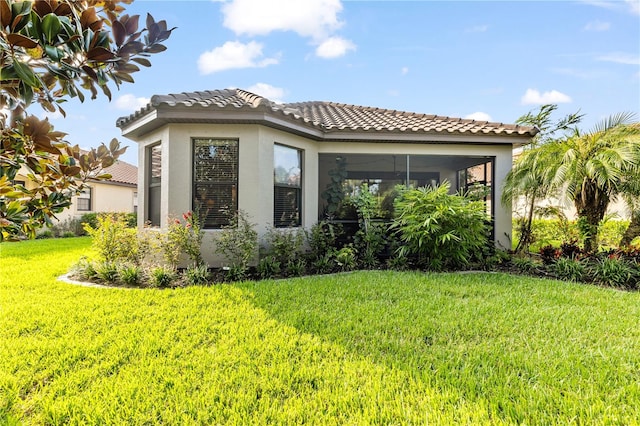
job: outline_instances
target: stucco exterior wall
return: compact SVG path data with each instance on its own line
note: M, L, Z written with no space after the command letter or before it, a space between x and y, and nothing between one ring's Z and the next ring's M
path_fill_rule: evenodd
M193 138L227 138L239 140L238 208L246 212L261 236L273 224L273 184L274 144L281 144L303 150L302 165L302 224L304 228L309 228L318 221L318 192L323 182L318 182L318 154L374 154L468 156L495 157L494 182L501 183L510 168L512 145L449 144L333 142L320 142L261 125L235 124L173 124L160 128L144 136L139 142L139 205L138 225L142 228L148 213L146 189L148 185L148 148L160 142L162 149L161 228L166 227L168 217L179 217L185 212L192 210L193 190L192 178L193 172ZM502 187L498 184L495 188L495 218L497 243L505 247L510 247L511 221L510 206L503 207L499 202ZM203 253L205 261L213 266L221 266L222 259L214 251L216 237L221 230L206 230L203 242ZM456 170L440 169L441 177L455 183Z
M61 223L76 218L76 219L87 213L114 212L119 212L130 213L135 211L134 206L135 194L138 190L135 186L93 181L88 184L92 191L91 196L91 210L78 210L76 201L78 197L73 197L71 206L60 213L56 214L57 221ZM24 175L18 174L16 180L25 182L28 189L32 187L29 181Z

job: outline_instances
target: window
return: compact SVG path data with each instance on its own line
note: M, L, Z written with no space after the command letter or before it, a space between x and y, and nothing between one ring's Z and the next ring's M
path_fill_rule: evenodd
M76 202L77 210L80 211L91 211L92 207L91 197L92 195L92 188L88 187L81 191L77 198Z
M237 211L238 163L239 153L238 140L230 139L193 139L193 179L194 188L193 209L199 213L203 228L220 228L229 224L229 220Z
M133 193L133 212L137 214L138 210L138 193L137 191Z
M161 144L157 144L147 148L147 175L148 193L147 197L148 203L145 220L153 226L160 226L161 196L162 157Z
M301 162L302 156L302 151L294 148L288 147L282 145L274 144L274 227L295 227L301 225L302 188L301 184L302 176Z

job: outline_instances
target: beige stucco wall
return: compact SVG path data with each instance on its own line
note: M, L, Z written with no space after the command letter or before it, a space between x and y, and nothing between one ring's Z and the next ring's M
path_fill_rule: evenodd
M137 190L135 186L116 184L118 183L105 183L93 181L88 183L92 190L91 199L91 210L87 211L77 209L76 201L77 197L73 197L71 206L60 213L56 214L57 222L61 223L73 219L78 219L84 214L88 213L109 212L122 212L127 213L134 212L134 201ZM18 174L15 179L25 181L28 189L32 187L28 179L22 174Z
M147 180L146 172L148 147L160 142L162 148L161 227L166 227L168 217L178 217L192 209L192 139L197 138L231 138L239 140L239 165L238 200L239 208L247 213L261 236L273 223L273 144L278 143L303 150L303 204L302 223L307 229L317 222L318 208L318 153L420 155L495 156L495 182L501 183L511 166L511 145L468 145L440 143L436 144L401 143L319 142L260 125L208 124L173 124L155 130L139 140L139 200L138 225L142 227L147 216L146 196ZM504 207L497 202L495 208L496 239L499 245L510 248L511 220L510 206ZM221 259L214 250L216 236L221 230L206 230L203 242L203 254L206 262L213 266L221 266ZM455 182L456 170L441 171L441 178ZM495 199L499 201L501 194L501 185L495 185Z

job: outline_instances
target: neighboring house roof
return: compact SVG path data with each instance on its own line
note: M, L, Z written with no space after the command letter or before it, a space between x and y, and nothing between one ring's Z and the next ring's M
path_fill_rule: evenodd
M102 173L107 173L112 175L112 177L102 182L105 183L112 183L128 185L137 186L138 169L135 165L119 160L112 165L104 169Z
M169 122L226 122L230 123L249 122L282 128L319 139L353 139L356 134L364 140L376 134L387 138L391 135L456 135L483 134L489 136L513 136L530 138L538 132L534 127L416 113L329 102L276 103L253 93L238 89L218 90L153 96L149 104L133 114L118 119L117 124L127 136L138 136ZM214 117L210 113L214 110L221 113Z

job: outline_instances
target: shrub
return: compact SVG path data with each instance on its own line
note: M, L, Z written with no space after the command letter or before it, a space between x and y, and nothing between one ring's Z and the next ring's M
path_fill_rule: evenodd
M335 259L336 250L331 251L326 253L322 256L316 258L311 262L311 266L314 272L318 274L324 274L333 272L337 263Z
M184 276L185 280L188 285L204 285L209 284L210 276L207 265L201 264L203 265L189 265L184 272Z
M102 281L109 284L113 284L117 282L119 277L119 273L117 263L110 261L101 261L96 263L94 267L96 273L96 277Z
M398 233L403 244L399 249L402 254L418 256L420 262L436 269L466 265L475 258L479 258L487 244L490 229L488 225L486 211L483 202L469 200L463 196L449 194L450 182L445 182L434 188L418 188L404 191L396 201L396 218L392 226Z
M586 269L584 265L581 261L575 259L569 258L558 258L552 267L552 270L559 279L578 282L578 281L582 281L585 275Z
M165 288L170 287L177 278L177 274L174 268L165 265L160 265L162 266L157 266L151 269L150 274L151 285L160 288Z
M298 258L288 262L287 267L287 274L291 276L301 276L305 274L306 268L306 264L304 258Z
M265 279L272 278L278 276L281 272L281 267L280 263L275 256L270 255L260 259L257 267L257 271L260 278Z
M307 241L309 248L309 255L312 261L319 260L323 258L327 255L337 250L337 241L339 236L344 232L341 224L336 224L325 221L320 221L311 227L310 231L305 231Z
M385 247L385 239L386 227L384 224L372 222L372 218L378 214L377 200L370 191L367 184L363 184L358 194L350 199L357 212L359 228L354 237L354 248L358 255L358 259L362 267L367 268L374 268L378 266L380 262L380 257Z
M74 278L79 280L90 281L96 279L96 271L93 263L87 257L82 257L71 267L70 271L70 275Z
M335 257L335 261L341 271L350 271L356 268L357 263L356 261L357 259L355 251L352 247L346 246L336 252Z
M534 271L539 265L533 259L526 257L515 257L511 259L512 265L518 270L525 273L529 273Z
M556 248L551 245L543 246L539 251L543 264L548 265L553 264L560 255L560 250Z
M108 262L125 261L135 263L139 263L139 248L138 244L137 233L135 229L128 228L122 216L107 214L97 216L98 227L94 228L87 224L83 225L86 232L93 238L93 246L99 253L101 260Z
M124 284L128 286L138 286L142 283L143 279L143 274L141 269L139 266L130 264L125 264L118 267L118 277L120 281Z
M204 264L201 253L201 249L202 239L204 234L201 228L199 219L197 215L191 212L187 212L182 215L182 219L172 218L168 218L168 228L166 233L161 233L157 235L163 256L166 263L176 269L179 264L181 255L187 255L193 266L200 266Z
M36 239L45 239L54 238L54 231L49 229L47 229L40 232L36 235Z
M264 236L264 245L263 250L268 257L272 257L274 262L273 267L277 263L280 269L279 273L286 275L299 275L297 271L299 265L295 265L300 259L302 253L305 233L299 229L282 229L270 228ZM292 268L297 270L293 272Z
M575 259L579 258L579 257L582 252L580 248L577 243L577 240L571 240L573 241L562 243L560 246L560 256L568 258Z
M233 281L243 279L246 275L248 271L250 262L256 255L258 245L257 234L255 230L255 224L250 223L246 213L239 209L236 214L232 215L229 225L223 228L219 235L216 246L215 251L223 256L227 263L227 278Z
M599 283L605 285L622 288L637 288L638 271L627 262L614 256L610 256L596 261L591 268L591 273L594 280Z

